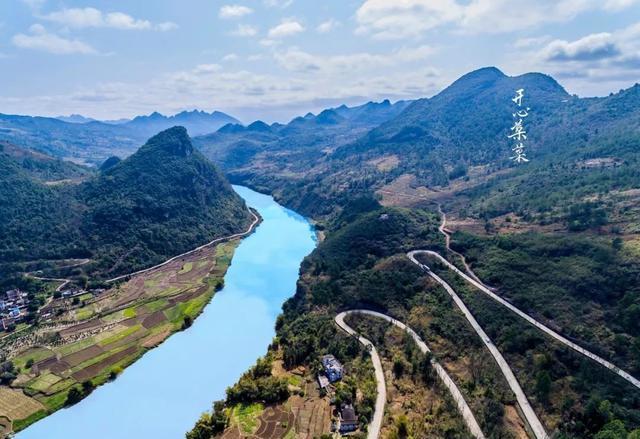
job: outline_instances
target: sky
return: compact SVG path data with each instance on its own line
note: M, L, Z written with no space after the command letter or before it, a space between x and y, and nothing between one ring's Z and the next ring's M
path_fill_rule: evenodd
M99 119L127 118L156 111L166 114L195 109L226 112L247 123L256 120L286 122L295 116L342 104L355 105L370 101L412 99L432 96L465 73L484 66L496 66L511 77L535 70L552 75L571 93L583 96L602 96L633 85L640 79L640 0L538 0L529 2L500 0L141 0L0 0L0 113L54 116L76 113Z

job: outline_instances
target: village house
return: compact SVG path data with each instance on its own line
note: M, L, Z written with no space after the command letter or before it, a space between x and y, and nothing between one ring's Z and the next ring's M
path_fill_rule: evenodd
M343 376L343 367L339 361L332 355L324 355L321 360L324 370L326 376L331 383L341 380Z
M5 294L7 298L7 301L12 302L14 302L18 300L21 296L21 292L17 289L12 289L14 290L7 290Z
M340 425L339 430L341 434L352 432L358 429L358 421L356 415L355 408L351 405L344 405L340 413Z
M14 319L10 318L3 318L1 319L0 320L0 325L2 329L6 331L9 330L12 325L15 325L15 323Z

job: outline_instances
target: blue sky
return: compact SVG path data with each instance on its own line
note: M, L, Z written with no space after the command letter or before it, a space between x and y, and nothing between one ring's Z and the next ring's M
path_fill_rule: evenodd
M583 96L604 95L632 85L640 79L640 0L539 0L529 3L504 0L181 0L126 1L68 0L2 0L0 6L0 112L51 116L74 113L102 119L128 117L157 111L171 113L193 108L225 111L247 122L260 118L267 121L286 121L297 115L344 103L352 105L387 98L394 100L432 96L465 72L493 64L511 76L536 70L554 75L568 91Z

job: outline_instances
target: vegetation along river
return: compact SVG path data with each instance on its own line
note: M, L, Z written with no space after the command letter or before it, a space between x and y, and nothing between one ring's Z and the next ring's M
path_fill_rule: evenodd
M222 399L226 388L234 383L266 350L274 335L275 321L284 301L294 293L301 260L315 248L315 236L311 225L305 218L279 205L270 197L242 187L234 187L248 205L258 210L264 220L253 234L243 240L237 249L225 278L225 285L188 330L176 334L128 368L113 382L100 387L87 398L76 405L60 411L38 422L17 435L17 439L114 439L144 438L169 439L182 438L204 411L209 410L213 399Z

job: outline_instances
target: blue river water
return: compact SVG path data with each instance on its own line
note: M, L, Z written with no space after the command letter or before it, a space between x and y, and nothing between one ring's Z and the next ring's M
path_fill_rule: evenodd
M150 351L128 368L114 381L98 388L87 398L74 406L60 411L38 422L17 435L17 439L138 439L142 438L167 439L181 439L203 412L210 409L212 401L222 399L226 388L231 385L265 352L275 333L274 323L284 301L293 295L301 261L316 245L314 233L310 224L305 218L279 205L270 197L242 187L233 187L250 206L258 210L264 220L253 234L243 240L237 249L225 278L225 285L188 330L175 334L157 348Z

